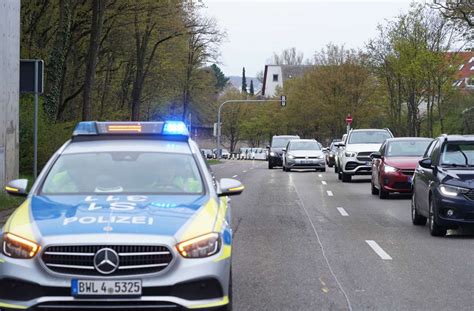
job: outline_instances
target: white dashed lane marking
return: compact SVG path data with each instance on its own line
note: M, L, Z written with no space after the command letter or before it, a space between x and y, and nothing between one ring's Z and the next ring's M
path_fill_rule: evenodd
M371 240L366 240L366 242L374 251L381 259L386 260L392 260L392 257L381 248L375 241Z
M233 175L232 178L234 178L238 177L238 175Z
M345 209L341 207L337 207L337 209L342 216L349 216L349 215L345 210Z
M322 174L318 174L318 177L322 178Z
M333 192L328 190L329 191L326 191L328 196L332 196L330 197L334 196Z
M323 185L327 185L327 182L323 180L324 181L321 181Z

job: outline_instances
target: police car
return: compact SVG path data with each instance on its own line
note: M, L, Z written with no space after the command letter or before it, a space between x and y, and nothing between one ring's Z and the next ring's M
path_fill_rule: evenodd
M230 224L230 209L228 196L239 194L245 189L239 181L230 179L215 181L195 142L190 139L184 122L82 122L77 125L72 138L59 149L49 161L28 194L26 180L16 180L9 183L5 189L10 194L27 196L26 200L10 217L1 232L0 277L0 309L50 308L54 309L85 308L135 309L144 308L213 309L231 310L231 258L232 232Z

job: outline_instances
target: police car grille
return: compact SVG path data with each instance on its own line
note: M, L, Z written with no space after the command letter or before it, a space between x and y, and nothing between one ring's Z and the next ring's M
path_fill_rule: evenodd
M50 246L43 251L42 259L45 265L52 271L64 274L99 276L105 276L97 271L94 266L94 257L96 252L104 248L112 249L119 254L119 266L117 270L106 276L114 276L155 273L163 270L171 263L173 256L170 250L164 246L143 246L121 245L77 245L73 246Z

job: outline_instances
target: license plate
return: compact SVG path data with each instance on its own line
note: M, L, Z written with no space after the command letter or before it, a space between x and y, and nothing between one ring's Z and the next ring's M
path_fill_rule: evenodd
M121 280L123 281L115 280L111 281L89 280L72 280L71 286L72 296L76 297L85 296L141 296L142 292L142 285L141 280Z

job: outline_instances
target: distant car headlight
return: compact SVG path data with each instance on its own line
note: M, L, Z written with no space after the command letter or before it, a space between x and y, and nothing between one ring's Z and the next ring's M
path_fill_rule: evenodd
M36 243L29 240L13 234L9 233L5 233L3 236L2 246L3 254L9 257L19 259L30 259L34 257L40 250L40 246Z
M290 154L288 154L288 158L290 159L294 159L295 158L294 155Z
M275 156L276 155L275 152L270 152L270 156Z
M439 189L442 195L450 197L454 197L460 194L464 194L470 191L470 190L465 188L441 184L439 187Z
M346 151L345 154L346 157L356 157L357 155L357 153L355 152L350 152Z
M181 255L186 258L203 258L211 256L219 252L221 245L221 241L219 233L209 233L202 236L197 237L177 244L176 247L178 251Z
M395 172L399 169L396 168L388 165L384 165L384 172L388 173Z

